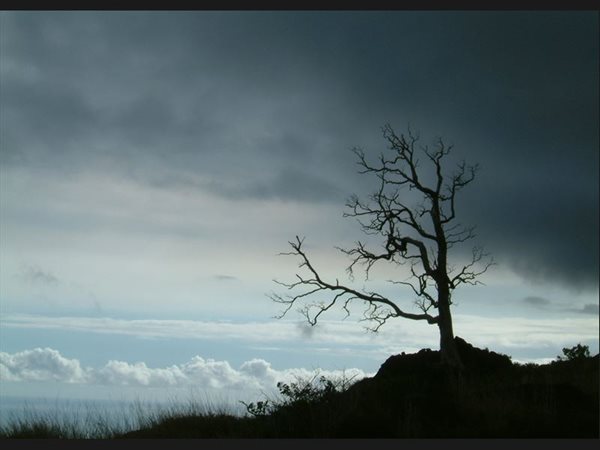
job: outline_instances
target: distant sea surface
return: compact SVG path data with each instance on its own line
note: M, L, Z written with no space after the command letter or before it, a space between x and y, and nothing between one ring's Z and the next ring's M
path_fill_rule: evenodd
M18 422L33 423L39 422L62 425L76 425L79 430L90 430L96 428L106 429L127 430L136 428L143 419L175 410L185 411L189 409L190 404L169 402L153 402L118 400L96 399L57 399L11 396L0 396L0 427L4 428L9 424Z

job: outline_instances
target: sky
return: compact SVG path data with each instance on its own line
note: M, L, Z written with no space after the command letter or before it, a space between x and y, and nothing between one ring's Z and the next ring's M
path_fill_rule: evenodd
M497 263L480 278L484 285L461 287L454 292L454 332L474 345L510 355L514 361L547 362L579 342L598 353L599 32L596 12L372 12L4 12L0 12L0 396L129 398L183 395L193 389L223 398L253 398L284 381L318 371L329 376L371 376L390 355L439 347L436 327L403 319L391 320L376 334L365 331L359 304L348 319L337 309L311 328L294 309L283 319L274 318L283 310L268 294L285 292L272 280L293 281L300 261L284 254L296 235L303 237L311 260L326 277L385 293L409 310L415 299L411 291L387 281L407 278L401 267L383 267L369 279L347 280L348 258L337 250L364 238L357 220L342 216L350 194L365 198L378 187L376 178L359 174L352 148L362 148L370 161L388 150L380 128L389 123L396 131L417 130L423 145L434 145L438 137L454 146L448 170L461 158L481 166L476 178L457 198L457 215L463 224L476 226L476 240L452 251L450 259L460 265L475 244L484 246Z

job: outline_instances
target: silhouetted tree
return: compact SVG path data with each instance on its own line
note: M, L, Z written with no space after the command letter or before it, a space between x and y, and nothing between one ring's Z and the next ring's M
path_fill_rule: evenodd
M291 283L275 282L292 290L301 286L308 289L294 295L271 294L273 300L287 306L278 318L282 317L295 305L318 293L330 290L332 298L326 302L305 304L300 310L311 325L315 325L322 314L339 303L349 316L349 304L355 301L364 302L367 306L364 319L374 324L370 329L376 332L388 319L397 317L425 321L438 326L440 334L440 354L444 363L454 367L463 367L455 345L451 311L452 291L462 284L479 284L477 277L486 271L494 262L483 263L484 254L481 248L473 247L471 260L458 271L448 264L448 250L456 244L462 243L474 237L474 227L465 227L455 222L457 193L474 180L477 168L461 161L453 174L445 174L442 162L452 149L439 139L433 151L426 146L417 146L418 137L409 130L407 135L397 135L389 124L382 128L383 136L389 145L390 157L381 154L376 164L369 164L362 149L354 148L361 174L375 174L379 180L379 189L364 202L354 195L347 202L348 211L343 216L357 218L365 234L383 237L383 251L371 251L364 242L358 241L353 248L340 250L352 259L347 271L352 280L356 264L364 265L367 280L371 268L380 261L402 264L410 262L410 277L405 281L390 281L408 287L417 297L415 304L421 312L415 313L406 311L397 301L375 292L360 290L334 282L324 280L310 261L303 248L303 240L297 236L295 241L289 242L293 251L282 254L299 256L301 260L299 267L307 268L308 276L296 275L296 281ZM432 170L433 183L427 184L419 162L418 153L428 161ZM418 194L420 201L411 207L400 194L406 188Z

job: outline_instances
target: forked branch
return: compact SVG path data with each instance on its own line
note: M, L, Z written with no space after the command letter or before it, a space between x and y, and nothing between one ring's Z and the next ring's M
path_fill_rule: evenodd
M302 247L304 241L296 235L296 240L288 242L292 248L291 252L282 253L286 255L300 256L301 261L298 268L306 268L310 275L306 277L296 274L297 282L285 283L275 280L277 284L285 287L289 290L302 286L308 289L298 294L282 296L278 294L271 294L270 298L275 302L285 305L285 309L277 318L282 318L300 300L321 292L333 292L335 297L327 303L313 303L303 306L300 311L311 325L315 325L321 314L333 307L337 303L343 301L345 310L349 313L348 304L353 301L361 301L367 304L367 313L365 318L378 324L373 330L377 329L391 317L401 317L414 320L424 320L431 324L438 322L436 317L427 313L419 314L409 313L403 310L393 301L375 292L360 291L341 284L338 279L333 283L323 280L308 258Z

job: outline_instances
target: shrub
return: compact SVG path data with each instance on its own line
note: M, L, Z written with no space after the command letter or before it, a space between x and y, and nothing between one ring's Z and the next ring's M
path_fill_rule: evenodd
M589 346L585 345L581 345L580 343L575 346L570 348L563 348L562 350L564 357L560 355L557 357L559 361L565 361L578 360L585 359L590 357Z
M344 376L336 380L332 380L318 374L309 379L297 378L295 382L288 383L278 382L277 387L280 393L282 399L278 401L273 401L267 400L249 403L241 402L245 407L248 413L255 417L270 415L285 406L304 404L313 404L327 401L336 393L346 391L352 383L352 378L347 378Z

